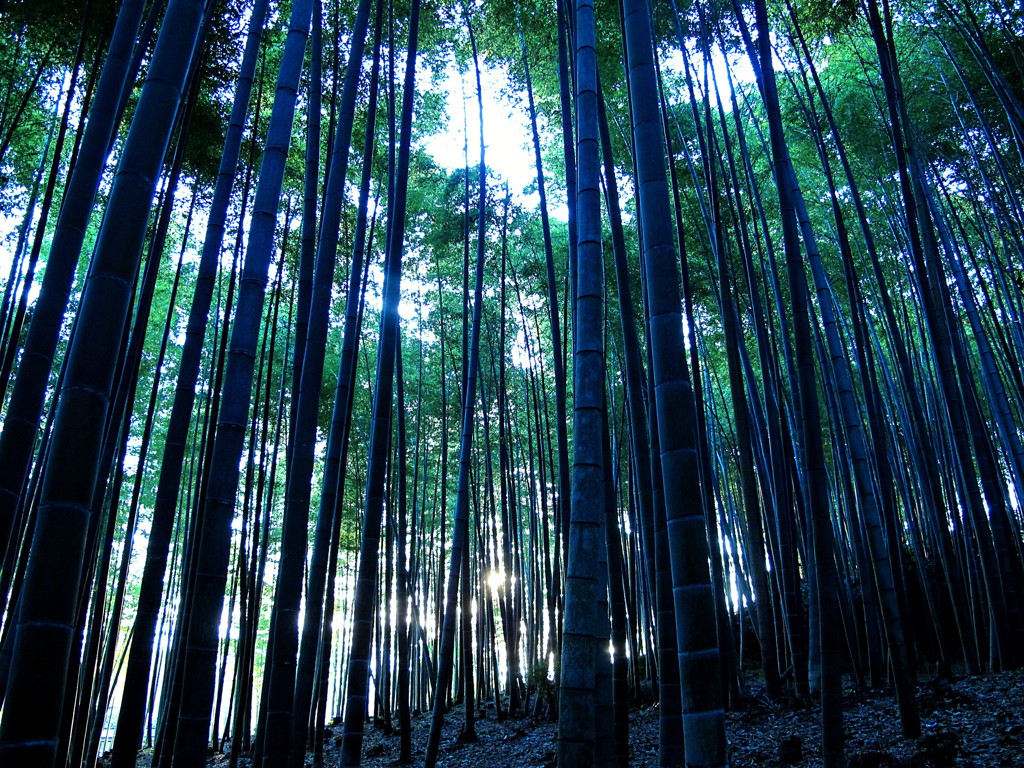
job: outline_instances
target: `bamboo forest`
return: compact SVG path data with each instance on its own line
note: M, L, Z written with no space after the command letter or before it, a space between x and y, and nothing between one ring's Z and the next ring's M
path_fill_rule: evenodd
M0 0L0 764L6 768L391 766L521 768L786 766L940 768L1024 765L1024 6L1002 0Z

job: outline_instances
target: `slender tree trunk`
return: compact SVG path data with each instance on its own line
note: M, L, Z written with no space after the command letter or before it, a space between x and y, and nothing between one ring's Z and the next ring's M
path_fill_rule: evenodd
M598 741L609 734L597 734L599 699L597 686L600 622L598 611L604 596L599 590L608 577L601 573L604 530L604 476L601 435L604 404L603 278L601 239L598 95L595 7L590 0L577 0L575 20L576 116L578 174L576 180L577 245L574 293L574 391L572 491L569 522L559 688L559 727L557 757L559 768L577 768L594 765L602 756L598 751Z
M377 578L379 541L384 494L387 446L390 436L395 357L398 335L398 309L405 227L417 46L419 26L419 0L413 0L410 16L405 79L394 193L391 209L377 365L369 462L366 483L366 499L353 613L353 631L347 680L344 732L341 750L341 766L358 766L360 761L369 674L369 659Z
M468 349L460 442L458 482L450 564L447 578L432 718L424 762L425 768L433 768L436 763L445 708L444 693L452 676L456 622L456 604L459 592L461 571L463 594L461 621L468 628L470 620L466 597L470 585L469 556L469 526L470 470L476 409L477 378L480 372L480 344L482 317L486 222L487 178L484 150L482 94L477 64L477 93L481 131L480 142L478 227L472 319ZM473 677L465 675L467 719L463 739L476 740L472 724L474 702ZM461 653L467 669L472 670L472 631L464 632Z
M783 236L792 306L797 377L794 381L798 395L801 435L811 539L813 543L813 564L816 589L818 640L820 649L823 746L823 756L826 768L845 765L842 719L842 693L838 605L834 539L828 504L828 496L811 331L810 300L800 249L796 204L792 192L797 185L783 130L770 44L766 7L762 0L756 3L757 59L752 55L769 122L769 132L782 220Z
M205 753L213 699L217 632L224 594L231 541L231 528L239 479L239 468L252 394L254 361L259 334L274 233L294 115L297 89L312 15L312 0L298 0L292 7L256 193L242 282L232 332L216 438L210 459L210 484L203 506L204 525L198 548L194 606L184 648L187 686L184 692L174 744L174 766L196 765Z
M48 261L23 349L22 359L13 387L0 438L0 550L5 550L10 542L12 524L31 461L53 360L89 218L106 160L109 142L119 119L117 104L126 81L132 45L138 30L145 3L141 0L129 0L121 6L88 120L77 162L67 183L65 197L53 236ZM167 117L168 133L174 117Z
M63 691L75 618L75 600L82 585L85 534L90 522L89 508L101 468L97 466L116 362L109 340L122 335L158 172L163 161L190 62L206 8L200 0L177 0L170 5L162 31L175 30L161 34L112 188L93 261L91 276L83 296L77 322L89 332L78 334L68 353L68 364L58 408L18 614L11 674L0 731L0 757L8 765L52 765L55 761Z
M649 6L644 0L626 0L623 20L630 88L643 259L647 282L654 386L672 572L683 705L686 763L695 766L715 767L727 764L713 593L708 568L708 533L702 508L696 450L695 405L685 361L678 271L665 166L665 147L661 129Z

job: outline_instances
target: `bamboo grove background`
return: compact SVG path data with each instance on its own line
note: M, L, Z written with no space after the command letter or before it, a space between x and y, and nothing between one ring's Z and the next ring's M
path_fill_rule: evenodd
M843 766L842 686L894 687L904 734L917 735L916 676L1015 668L1023 661L1022 577L1024 140L1022 13L1014 4L869 0L526 2L184 0L52 2L0 1L0 203L4 216L0 367L0 762L15 766L135 765L140 747L160 766L201 766L211 752L263 765L358 764L367 722L401 731L401 761L411 761L410 713L433 713L424 764L435 765L443 716L457 706L470 740L479 708L559 719L558 766L628 765L627 706L659 701L661 765L726 766L724 711L754 691L778 702L820 697L825 765ZM487 165L506 148L483 116L482 82L497 79L527 117L536 182L523 195ZM463 129L463 167L448 171L425 147L445 125L443 95L457 77L482 130ZM324 758L329 724L341 740Z

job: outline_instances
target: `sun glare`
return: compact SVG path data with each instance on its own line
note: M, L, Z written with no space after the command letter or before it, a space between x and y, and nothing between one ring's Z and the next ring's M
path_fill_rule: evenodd
M501 571L495 570L487 572L486 580L489 587L492 591L496 591L504 585L506 580L505 574Z

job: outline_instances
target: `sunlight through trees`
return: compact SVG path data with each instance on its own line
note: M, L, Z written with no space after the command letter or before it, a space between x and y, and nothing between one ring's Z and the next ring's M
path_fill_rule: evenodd
M821 754L827 768L846 766L843 690L892 687L905 737L921 735L917 677L1013 669L1024 663L1024 332L1024 47L1024 11L1004 3L753 0L724 2L268 0L0 1L0 765L155 767L361 765L367 726L400 733L398 761L438 764L442 723L457 718L468 742L480 717L556 719L558 768L630 765L629 706L658 703L660 765L720 768L730 763L725 713L751 696L821 706ZM413 716L430 723L424 752L412 752Z

